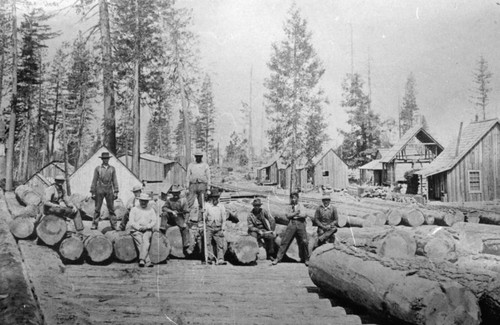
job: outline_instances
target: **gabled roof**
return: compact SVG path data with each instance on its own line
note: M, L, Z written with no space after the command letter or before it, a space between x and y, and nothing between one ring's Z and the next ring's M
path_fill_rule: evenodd
M387 163L391 162L402 149L415 137L420 141L424 143L435 143L443 151L443 147L420 125L416 125L408 130L404 135L397 143L386 152L384 154L380 160L381 163Z
M481 121L471 123L462 129L458 151L458 156L457 153L457 145L458 137L455 137L441 154L430 164L425 168L415 173L425 176L426 177L446 171L451 169L466 156L481 139L489 133L494 126L500 123L499 119L493 119L489 120Z
M378 158L377 160L373 160L364 165L359 167L359 169L372 170L381 170L383 169L382 164Z
M314 158L313 157L312 162L313 166L317 165L328 153L330 151L332 151L334 155L336 155L341 161L345 163L341 157L337 154L333 148L328 148L330 149L325 150Z
M140 159L156 162L164 164L168 164L175 163L176 161L153 155L145 153L141 153L140 155ZM117 157L120 158L124 156L131 156L123 154Z

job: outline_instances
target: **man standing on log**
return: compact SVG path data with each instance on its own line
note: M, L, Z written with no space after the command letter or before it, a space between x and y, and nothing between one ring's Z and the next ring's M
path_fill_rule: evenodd
M276 236L275 231L276 226L274 218L269 214L266 210L262 209L262 205L261 200L257 198L253 202L253 208L247 218L248 232L251 236L255 237L260 244L263 245L266 251L267 259L274 261L275 257L274 240Z
M100 216L102 204L105 199L109 213L109 217L112 230L117 230L117 223L114 208L114 202L118 197L119 191L115 167L109 165L110 154L107 152L103 152L100 157L102 160L102 165L95 167L94 173L90 191L93 199L95 200L95 211L91 229L97 229L98 223Z
M303 262L308 266L309 257L308 238L306 230L306 219L305 210L302 204L298 202L299 198L298 192L292 192L290 195L290 205L287 209L285 215L289 221L276 258L272 263L272 265L276 265L282 260L294 237L296 237L299 248L300 256Z
M45 190L43 206L43 211L45 215L51 214L60 217L65 218L67 217L73 220L77 233L81 233L84 228L80 212L69 200L64 189L64 185L65 179L63 175L59 175L55 177L55 183L46 189Z
M131 209L136 206L139 206L139 198L142 192L142 187L141 185L137 185L132 188L132 191L134 195L134 197L129 199L125 206L127 210L120 224L120 230L124 231L128 222Z
M139 206L135 206L131 209L129 221L127 227L129 229L137 248L139 251L139 267L143 267L146 266L151 267L153 266L149 258L149 250L153 229L157 223L157 215L153 208L149 206L150 196L144 193L139 196Z
M192 254L192 249L190 249L190 233L186 223L186 219L189 215L189 211L187 201L185 198L181 198L180 194L183 189L180 185L173 185L170 190L172 194L172 198L167 198L163 191L161 200L165 202L161 208L160 221L160 231L165 232L167 228L174 226L178 226L181 233L183 246L185 252L188 255Z
M202 161L203 153L199 152L194 153L195 158L195 162L189 164L187 170L188 197L187 199L189 210L192 211L194 204L195 197L197 198L199 210L198 217L197 219L200 219L202 209L203 205L202 201L206 195L210 187L211 183L211 176L210 169L208 164Z
M206 235L206 246L200 245L200 247L206 247L207 251L203 253L208 255L207 259L209 264L215 263L217 265L224 265L228 263L224 259L225 237L224 239L225 222L227 217L224 205L218 203L220 195L217 188L208 195L209 201L206 205L205 210L198 222L198 227L201 232L200 236L203 241L204 235L203 233L204 227L203 223L205 223ZM217 254L216 256L213 250L212 241L215 241L217 248Z
M336 224L338 221L338 214L337 210L334 206L330 204L331 200L329 195L325 194L322 198L322 205L317 208L313 220L313 224L317 226L318 241L316 247L318 247L326 243L333 243L335 240L334 234L337 232Z

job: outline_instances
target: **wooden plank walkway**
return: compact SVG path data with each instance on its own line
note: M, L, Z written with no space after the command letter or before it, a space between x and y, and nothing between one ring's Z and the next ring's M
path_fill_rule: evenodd
M273 267L265 260L255 266L227 266L201 265L199 261L187 260L170 260L167 264L157 265L152 268L139 268L136 263L131 264L113 263L106 265L63 265L58 256L53 250L30 241L20 241L19 244L32 282L47 324L326 324L353 325L362 324L360 317L356 315L347 315L344 308L332 305L331 301L321 296L310 279L305 265L296 263L283 263Z

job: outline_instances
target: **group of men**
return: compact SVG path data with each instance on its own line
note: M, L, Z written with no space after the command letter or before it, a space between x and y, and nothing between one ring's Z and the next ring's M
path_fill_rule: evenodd
M114 230L129 230L139 251L139 267L152 266L148 254L153 230L164 232L170 227L176 226L180 229L185 255L192 255L196 242L200 248L205 247L203 260L210 264L222 265L226 264L224 257L225 240L224 235L228 214L223 204L219 202L220 194L217 188L210 190L211 182L210 167L202 161L203 153L195 153L195 162L188 164L186 181L188 185L187 198L181 196L182 186L176 184L162 189L160 199L154 202L150 196L142 192L142 185L131 188L134 195L126 204L127 211L118 226L114 209L114 204L119 192L117 177L115 168L109 164L110 154L104 151L100 157L103 163L95 168L90 191L92 197L95 201L95 209L91 229L97 229L103 202L105 199L109 215L110 226ZM304 207L299 201L299 192L292 192L290 196L290 203L285 213L288 224L277 253L275 249L276 229L276 221L267 210L263 209L261 199L253 200L253 208L247 217L248 231L265 249L269 260L275 265L282 261L293 239L297 238L301 259L307 266L310 255L306 227L306 217ZM64 176L56 176L54 184L46 189L44 201L44 214L52 214L73 219L76 231L81 232L84 228L79 210L69 201L63 186L65 180ZM336 208L330 204L330 196L324 196L321 204L316 211L312 222L318 226L318 245L333 241L338 217ZM198 214L193 217L192 210L196 198L198 202ZM190 228L198 235L191 239ZM216 250L212 249L215 244Z

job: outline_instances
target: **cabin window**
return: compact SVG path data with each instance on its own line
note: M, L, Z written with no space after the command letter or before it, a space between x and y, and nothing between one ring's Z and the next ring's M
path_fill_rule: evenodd
M481 175L479 170L469 170L468 172L469 192L472 193L481 193Z
M322 175L325 177L328 177L329 175L329 171L323 171Z

